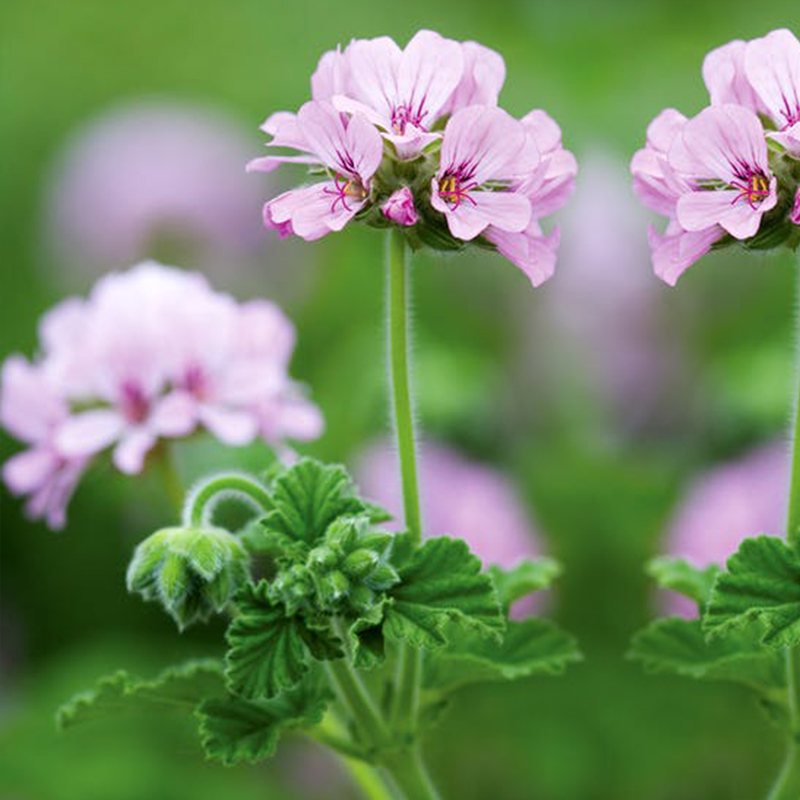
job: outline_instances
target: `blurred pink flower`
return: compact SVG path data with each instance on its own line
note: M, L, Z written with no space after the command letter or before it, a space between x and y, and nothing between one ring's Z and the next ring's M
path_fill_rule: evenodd
M381 211L384 216L402 226L412 226L416 224L418 220L418 215L414 203L413 195L409 187L405 186L392 194L386 202L381 207Z
M46 221L48 246L56 263L94 272L123 266L152 255L152 246L163 242L202 267L253 258L263 243L258 222L259 188L241 171L252 145L237 123L215 110L178 101L138 100L113 108L76 130L57 160L46 192Z
M667 532L666 553L671 556L683 558L699 568L715 564L722 566L737 549L744 538L763 534L782 535L785 525L788 502L789 464L788 450L784 443L775 443L757 448L737 460L713 468L695 480L675 512ZM690 600L669 593L667 603L668 611L686 616L696 616L696 606Z
M541 554L541 541L511 482L492 467L468 459L452 449L439 444L425 443L421 448L419 463L419 479L424 533L426 537L446 535L464 539L485 565L495 564L505 568L510 568L523 559ZM364 496L384 507L397 518L387 527L402 528L402 500L395 453L389 443L381 442L367 449L357 459L355 471L356 482ZM515 616L532 612L531 598L524 598L514 606Z
M363 206L369 196L371 179L380 164L383 148L381 138L377 131L363 116L355 115L348 120L325 101L310 101L303 106L291 123L293 146L277 135L268 146L292 146L306 154L298 156L271 155L253 160L248 164L248 170L269 172L284 162L319 164L333 172L333 178L286 192L265 204L263 211L264 225L276 229L282 234L293 233L308 241L317 239L333 231L340 231Z
M54 469L75 477L93 456L112 446L114 466L126 473L140 473L147 454L161 438L183 437L202 426L226 444L242 445L259 435L279 448L284 438L313 439L322 432L322 417L287 375L288 363L294 344L294 328L277 306L262 300L239 305L228 295L214 292L202 276L147 261L124 273L111 273L97 283L87 300L69 299L48 313L41 324L42 358L32 367L16 356L6 363L0 395L3 424L15 435L35 448L8 461L4 475L15 492L40 494ZM40 466L47 455L49 470L22 469L35 455ZM24 394L35 390L41 394L36 406L27 407ZM69 492L59 491L61 522ZM37 390L34 378L43 386Z
M26 506L27 513L34 518L44 517L51 528L58 529L65 525L65 510L71 496L85 468L87 460L66 458L53 447L53 436L57 429L69 417L69 406L61 396L55 383L42 365L32 365L22 357L14 355L8 358L3 365L0 380L0 424L29 448L7 460L2 469L3 480L15 495L29 496Z

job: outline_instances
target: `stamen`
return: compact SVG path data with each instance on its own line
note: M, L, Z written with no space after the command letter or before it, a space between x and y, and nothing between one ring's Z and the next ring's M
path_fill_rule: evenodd
M337 173L334 177L334 184L335 188L326 187L323 191L327 194L333 195L334 199L331 205L331 213L335 212L338 203L341 202L345 210L349 212L352 211L347 202L347 198L354 198L359 201L363 200L367 197L368 193L365 187L357 177L347 178Z
M467 200L474 205L477 205L476 201L469 195L469 191L477 187L476 183L464 182L464 177L459 173L447 173L439 180L438 195L452 206L453 210L457 209L463 200Z
M739 190L739 194L731 202L732 206L744 198L752 209L756 210L758 206L770 193L770 181L762 172L750 172L746 176L742 176L741 182L735 182L731 185Z

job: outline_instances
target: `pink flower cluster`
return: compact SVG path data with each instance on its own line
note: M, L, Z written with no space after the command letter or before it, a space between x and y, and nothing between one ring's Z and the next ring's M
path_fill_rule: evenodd
M786 445L782 442L762 446L735 460L708 471L696 480L677 509L668 528L667 551L669 555L685 559L700 568L715 564L723 566L745 538L762 534L777 535L784 529L788 501L789 461ZM678 595L669 595L668 611L686 616L696 616L696 605Z
M518 120L496 106L505 75L504 61L497 53L474 42L458 43L426 30L418 32L402 51L390 37L352 41L344 51L338 49L324 54L311 80L312 99L296 113L280 112L271 115L261 127L272 138L268 145L272 154L252 161L247 169L269 172L283 163L307 164L319 181L289 191L265 203L263 223L283 236L294 234L310 241L342 228L355 217L380 226L390 222L408 230L422 226L439 227L459 244L482 238L524 271L535 286L545 281L554 270L559 231L544 235L538 221L567 202L577 168L573 155L562 148L560 129L544 111L536 110ZM376 217L369 217L373 207L379 211ZM281 147L295 152L281 155Z
M428 443L422 446L420 465L420 487L425 536L447 535L464 539L485 564L512 568L522 559L535 557L542 553L541 542L528 513L508 479L489 466L470 460L444 445ZM355 472L357 483L364 496L383 506L398 519L402 519L402 500L397 472L396 456L388 442L370 448L360 455ZM514 607L514 617L530 613L535 607L530 598L522 598Z
M684 271L726 236L745 242L759 233L764 216L775 209L776 225L798 224L798 213L790 208L799 191L790 162L800 159L800 43L792 32L782 28L754 41L732 41L706 55L702 75L710 95L710 105L690 120L674 109L665 110L649 125L646 147L636 153L631 163L635 190L645 205L670 219L664 234L650 229L650 244L655 273L672 286Z
M142 471L147 453L163 438L185 437L201 427L228 445L244 445L259 436L276 445L286 438L306 440L319 436L323 425L321 415L286 373L295 341L294 327L276 305L260 299L239 304L230 296L215 292L201 275L147 261L123 273L112 273L99 280L87 299L68 298L45 315L40 326L41 354L33 363L16 354L3 363L0 391L0 423L29 447L5 463L2 476L13 493L29 496L28 511L32 517L45 517L52 528L62 527L70 495L93 456L111 447L114 466L128 475Z

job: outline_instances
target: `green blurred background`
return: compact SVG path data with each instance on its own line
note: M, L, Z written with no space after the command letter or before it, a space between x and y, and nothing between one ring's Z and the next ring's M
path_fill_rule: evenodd
M791 257L728 252L710 257L670 291L651 278L643 222L636 238L618 243L620 258L634 259L654 285L646 291L659 336L679 363L679 379L666 380L644 415L636 399L611 401L582 377L587 363L603 362L603 339L568 348L557 318L561 273L535 293L513 267L488 254L417 258L414 273L419 412L425 433L508 472L537 520L550 551L567 567L551 612L580 638L587 659L564 676L467 690L428 743L430 765L448 798L747 800L763 795L782 758L780 739L742 689L647 676L623 658L630 635L655 612L642 564L659 549L664 525L693 474L783 432L792 366L795 273ZM441 0L435 3L210 1L6 0L2 7L0 80L2 172L2 354L35 350L37 316L68 292L86 292L92 276L64 271L42 244L43 201L56 155L74 129L113 104L155 95L217 107L240 121L257 156L263 139L256 126L273 110L297 107L308 98L308 79L323 51L352 38L389 34L402 44L422 26L456 39L475 39L502 52L509 70L501 101L512 114L545 107L562 125L566 145L581 159L598 151L619 168L613 186L627 184L627 160L643 142L647 122L667 104L692 114L706 101L699 71L705 51L735 37L751 38L800 21L796 0L753 2ZM57 735L52 715L59 702L105 672L124 666L148 674L183 654L214 653L221 625L177 635L168 618L124 592L124 569L134 544L171 514L154 475L132 481L100 466L87 475L71 506L69 527L59 535L24 520L20 502L2 495L2 600L3 694L0 709L0 796L30 800L177 800L185 798L344 798L356 796L325 755L297 738L265 766L227 770L205 762L187 720L127 719ZM383 378L381 236L377 231L354 229L311 245L266 238L257 271L215 270L214 285L244 297L256 293L279 300L300 331L293 373L310 386L327 419L327 433L304 451L328 460L347 460L387 427ZM593 214L590 201L580 217L564 217L564 241L580 239ZM187 475L207 463L208 453L185 452ZM594 196L599 207L620 195L601 183ZM253 454L235 452L221 457L240 464ZM617 317L632 313L621 291ZM5 436L2 458L18 448Z

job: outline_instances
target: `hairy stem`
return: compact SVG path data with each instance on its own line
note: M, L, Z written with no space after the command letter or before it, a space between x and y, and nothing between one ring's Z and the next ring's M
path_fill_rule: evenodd
M210 524L216 506L224 499L236 499L260 512L265 512L271 510L271 503L267 489L256 479L243 473L222 473L205 479L195 486L186 500L183 510L183 524L187 527L198 527Z
M780 775L770 795L768 800L798 800L800 796L800 646L786 649L787 684L789 699L789 722L788 735L789 739L786 759ZM798 357L797 396L794 408L791 475L789 485L789 504L787 520L787 541L797 549L800 549L800 356ZM800 311L798 311L798 349L800 352Z
M421 520L417 478L416 453L409 357L409 262L407 246L403 234L396 229L389 234L387 242L387 302L392 400L395 434L397 443L404 509L405 525L418 544L421 540ZM399 651L395 694L391 717L402 728L413 730L418 715L421 653L403 644Z
M403 797L409 800L440 800L440 795L433 784L417 748L392 752L391 758L385 762L385 766Z
M342 704L350 711L356 724L377 750L388 743L389 737L385 723L373 699L357 673L346 658L340 658L326 662L326 668Z

